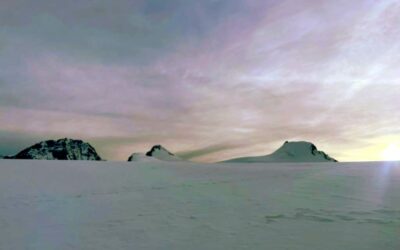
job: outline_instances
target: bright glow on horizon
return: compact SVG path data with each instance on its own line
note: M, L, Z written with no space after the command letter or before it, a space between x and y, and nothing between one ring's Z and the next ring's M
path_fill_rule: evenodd
M387 161L400 161L400 146L397 144L391 144L382 152L381 157L382 155L382 160Z

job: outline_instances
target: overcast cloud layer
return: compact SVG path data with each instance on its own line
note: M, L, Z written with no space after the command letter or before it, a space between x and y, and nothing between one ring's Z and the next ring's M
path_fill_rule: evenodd
M131 153L148 149L154 144L161 144L186 158L199 161L216 161L238 156L268 154L287 140L309 140L340 161L380 160L380 152L389 145L400 142L400 3L396 0L258 0L204 0L200 1L164 0L67 1L63 0L1 0L0 5L0 154L12 154L37 141L62 137L80 138L91 142L103 157L114 160L126 160Z

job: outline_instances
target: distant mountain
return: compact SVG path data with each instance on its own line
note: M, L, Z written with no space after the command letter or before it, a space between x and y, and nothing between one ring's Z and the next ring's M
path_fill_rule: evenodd
M270 155L251 157L247 157L237 158L225 161L224 162L252 163L273 162L336 162L338 161L332 158L322 151L319 151L315 145L309 142L302 141L294 142L290 142L286 141L281 147Z
M95 149L88 143L84 142L81 140L76 140L65 138L56 141L52 140L43 141L36 144L23 150L17 154L13 156L6 156L5 159L27 159L50 160L93 160L97 161L101 160Z
M131 155L128 159L128 161L133 161L148 160L155 159L165 161L183 161L183 159L175 155L162 146L160 145L156 145L152 147L150 151L149 151L145 154L139 153L135 153Z

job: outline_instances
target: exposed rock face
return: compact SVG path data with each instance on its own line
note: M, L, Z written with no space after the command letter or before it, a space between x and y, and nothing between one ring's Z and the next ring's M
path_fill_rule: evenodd
M29 159L52 160L93 160L97 161L101 160L95 149L88 143L84 142L80 140L76 140L66 138L55 141L51 140L43 141L25 149L20 152L14 156L4 157L7 159Z
M247 157L232 159L225 162L288 162L338 162L322 151L319 151L315 145L309 142L302 141L296 142L290 142L286 141L280 148L273 153L269 155L253 157Z

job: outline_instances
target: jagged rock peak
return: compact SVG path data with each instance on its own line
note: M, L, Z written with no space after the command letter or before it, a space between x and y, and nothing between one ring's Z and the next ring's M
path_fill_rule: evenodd
M97 153L95 149L88 143L80 140L71 139L67 138L56 140L48 140L37 143L32 146L25 149L20 152L14 156L8 157L6 158L11 159L31 159L54 160L96 160L98 161L102 159Z
M162 146L160 145L156 145L152 147L151 150L146 153L146 156L148 156L152 157L157 151L161 151L166 153L171 156L175 156L175 155Z
M159 160L168 161L180 161L184 160L175 155L162 146L160 145L156 145L152 147L151 150L146 153L146 156L155 158Z

